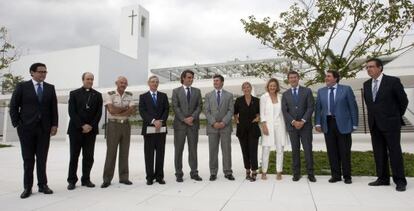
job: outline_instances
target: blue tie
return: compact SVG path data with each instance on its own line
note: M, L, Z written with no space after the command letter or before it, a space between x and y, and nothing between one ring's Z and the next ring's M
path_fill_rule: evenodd
M42 100L43 94L43 90L41 86L41 83L37 83L37 93L38 101L41 102Z
M157 105L157 101L156 94L154 93L152 93L152 97L154 105Z
M329 99L330 97L329 101L330 111L331 115L335 116L335 104L334 93L335 87L331 87L329 88L330 90L330 95Z
M294 94L293 95L295 103L296 106L298 103L298 95L296 86L293 90Z
M220 90L218 90L217 93L217 105L220 105Z
M187 101L189 105L191 97L190 88L189 87L185 88L187 89L187 97L186 95L187 99Z

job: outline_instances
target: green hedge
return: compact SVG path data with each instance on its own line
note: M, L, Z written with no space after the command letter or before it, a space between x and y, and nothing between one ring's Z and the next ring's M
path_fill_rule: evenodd
M351 160L352 176L376 176L375 165L374 159L372 151L361 152L357 151L353 151L351 155ZM315 175L330 175L330 170L328 158L326 152L320 151L313 151L314 159L314 171ZM414 177L414 154L408 153L403 153L404 162L405 168L405 172L406 176L410 177ZM284 153L284 159L283 174L287 174L292 175L292 154L290 151ZM275 153L274 151L270 153L268 173L275 174ZM306 167L303 150L301 153L301 171L302 175L307 175L306 171Z

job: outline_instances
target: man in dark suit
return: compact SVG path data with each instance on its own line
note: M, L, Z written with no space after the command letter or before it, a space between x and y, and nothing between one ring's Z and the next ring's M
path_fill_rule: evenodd
M54 86L48 83L44 82L47 72L46 65L41 63L33 63L30 68L31 80L19 83L13 93L10 104L10 115L13 126L17 128L17 131L21 145L22 155L24 163L24 190L20 197L25 198L29 197L32 193L34 164L36 159L37 176L39 191L48 194L54 193L47 185L46 165L48 152L50 141L50 137L56 135L58 124L58 118L57 99Z
M82 186L91 187L96 187L90 180L90 173L94 160L94 151L96 136L99 132L99 128L98 125L101 118L103 101L101 93L100 93L92 88L94 77L93 73L85 72L82 76L83 87L72 91L70 93L68 106L70 119L67 133L68 133L70 140L70 158L69 171L67 180L69 184L67 188L69 190L75 189L75 185L78 180L77 174L78 160L81 149L83 154L82 167L82 175L81 182Z
M366 63L367 74L372 78L364 82L364 99L367 106L368 116L368 120L371 136L376 167L377 177L376 181L369 183L370 186L390 185L390 175L388 161L388 155L390 161L393 180L395 182L397 191L405 191L407 183L405 176L401 146L400 142L401 136L401 125L404 125L402 118L408 105L408 101L407 96L401 83L399 78L394 77L382 74L383 66L381 59L369 59Z
M165 143L167 131L166 122L168 118L169 110L169 104L167 94L157 91L159 80L157 76L152 76L148 79L149 91L139 96L139 111L142 119L143 119L142 134L144 138L144 152L145 160L147 185L152 185L154 180L160 184L165 184L164 175L164 165ZM155 171L154 168L154 152L155 154Z
M183 182L182 160L186 137L187 138L189 155L188 160L191 170L190 175L191 179L198 181L202 180L198 173L197 144L198 144L199 116L201 111L202 105L201 93L199 89L191 86L193 82L194 74L191 70L184 70L181 75L181 80L182 86L174 89L172 96L172 102L175 115L173 124L174 130L175 162L176 182Z
M358 112L356 100L353 92L350 86L342 85L338 84L340 79L338 71L328 70L325 78L326 86L318 90L315 111L315 127L316 131L324 133L327 150L331 171L331 177L329 180L330 183L341 181L341 175L343 175L345 184L352 184L351 171L351 152L352 140L351 133L358 127Z
M282 100L282 110L284 118L289 135L292 147L292 159L293 181L298 181L301 177L300 162L300 143L302 142L305 158L308 177L309 181L316 182L316 179L314 175L313 161L312 142L313 137L312 134L312 114L314 110L314 98L311 89L299 85L299 74L295 71L290 71L288 74L288 80L291 87L283 93Z

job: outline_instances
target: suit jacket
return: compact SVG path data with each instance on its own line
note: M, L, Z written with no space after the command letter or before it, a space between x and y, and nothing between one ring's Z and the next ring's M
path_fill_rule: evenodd
M268 129L268 135L262 134L262 146L269 146L274 147L275 145L280 143L283 147L287 144L288 138L288 132L287 134L284 118L282 112L282 108L281 101L282 103L282 98L280 94L277 95L278 101L276 104L273 104L271 97L267 91L260 98L260 120L262 123L265 122ZM273 109L275 105L277 109Z
M282 110L284 118L286 125L286 129L289 131L294 131L295 129L291 124L293 120L305 120L305 125L304 123L303 129L312 129L312 114L314 110L314 98L311 89L305 87L299 86L298 93L298 99L297 106L292 93L292 87L284 92L282 98Z
M102 111L103 101L101 93L91 88L89 92L84 88L80 88L70 92L68 104L68 108L70 119L67 133L82 133L82 126L85 124L89 124L93 128L90 133L95 134L99 134L99 127L98 125L102 115Z
M246 137L246 139L249 135L253 135L253 137L257 138L261 136L261 132L257 122L253 123L251 122L257 117L255 116L260 115L260 102L259 98L255 97L252 96L251 100L250 105L246 105L246 101L244 96L241 96L236 99L234 106L234 113L235 115L239 114L239 122L237 126L236 136L240 138Z
M140 95L139 100L139 109L140 115L143 120L142 132L141 133L142 135L146 135L146 130L148 126L153 125L151 123L153 119L158 120L162 120L162 126L167 126L166 122L168 118L169 110L169 104L167 95L165 93L157 91L157 103L155 106L150 92L149 91L145 93Z
M53 85L43 82L43 95L41 103L39 102L32 80L19 83L13 93L10 103L10 115L13 127L21 126L26 127L31 127L35 125L40 122L40 123L45 131L50 131L52 126L58 126L58 116L57 99L55 90Z
M408 101L407 96L401 83L399 78L385 75L383 75L377 94L375 102L373 102L372 89L372 79L367 80L364 84L364 99L367 106L368 116L368 121L371 131L374 124L374 122L381 131L400 131L401 127L404 123L402 119L408 105Z
M187 100L186 91L183 86L174 89L172 93L172 99L173 109L175 114L174 121L173 125L174 129L185 129L188 127L199 130L199 117L201 112L202 106L202 99L200 89L192 87L190 89L190 104ZM184 123L184 119L191 116L194 118L193 122L193 126L190 126Z
M347 134L353 132L353 126L358 126L358 110L357 105L354 94L350 86L342 85L338 84L336 92L335 101L335 114L336 122L338 129L341 134ZM328 99L329 87L324 87L318 90L316 103L315 114L315 125L321 125L323 133L328 133L327 119L328 111Z
M213 133L217 133L221 132L230 133L232 132L232 118L234 111L234 105L233 94L223 89L222 90L220 101L220 105L217 104L216 91L214 90L210 92L205 95L205 104L204 108L207 121L207 134ZM222 129L216 129L211 126L216 122L224 122L226 126Z

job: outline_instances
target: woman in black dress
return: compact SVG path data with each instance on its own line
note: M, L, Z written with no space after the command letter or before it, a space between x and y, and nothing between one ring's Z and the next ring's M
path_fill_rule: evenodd
M246 179L252 181L256 180L258 165L257 153L258 149L258 139L261 135L260 129L258 125L259 121L260 111L259 112L260 107L259 98L254 97L251 95L252 87L249 82L244 82L242 85L242 90L244 95L236 99L234 107L234 117L237 124L237 130L236 135L239 139L243 156L244 166L246 170Z

